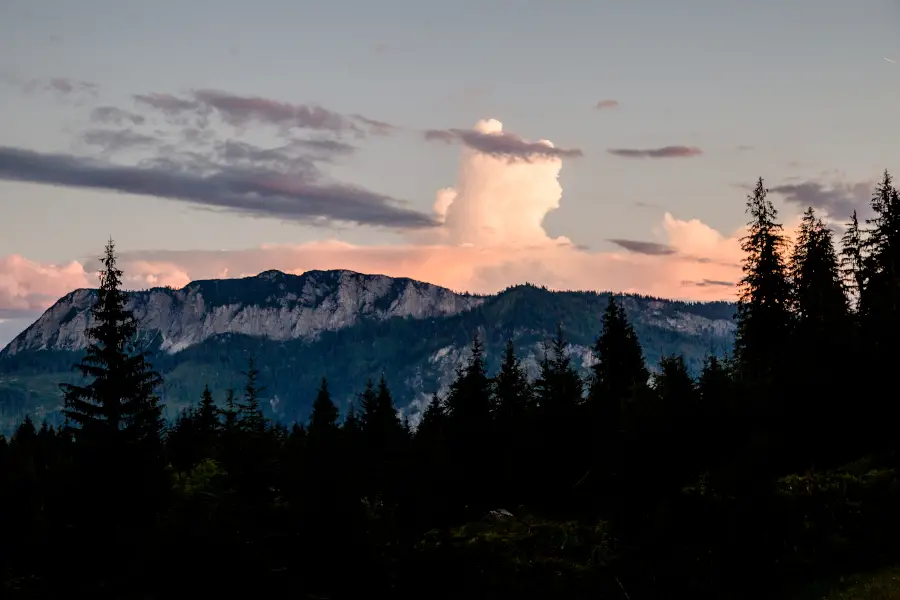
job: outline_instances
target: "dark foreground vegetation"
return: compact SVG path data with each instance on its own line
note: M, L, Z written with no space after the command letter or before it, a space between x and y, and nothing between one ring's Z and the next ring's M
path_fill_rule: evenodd
M615 298L610 299L594 349L597 361L587 382L579 376L566 353L565 331L549 342L538 380L527 381L510 343L497 374L486 373L482 344L474 331L470 358L445 398L434 397L414 431L398 417L388 384L391 374L362 383L358 404L342 420L323 378L309 422L288 427L264 419L258 365L248 356L245 387L218 401L207 391L177 422L165 424L154 390L161 384L147 357L134 351L135 323L125 309L112 242L107 248L89 349L79 366L84 383L63 385L67 422L61 429L24 421L9 441L1 441L2 597L158 598L230 596L316 598L680 598L803 597L809 590L839 587L842 573L890 571L900 549L900 482L897 460L900 270L900 198L887 173L871 199L874 219L859 227L855 215L837 252L830 232L810 208L794 245L789 247L761 181L748 199L749 229L734 357L709 357L695 381L680 356L666 357L651 379L638 339Z

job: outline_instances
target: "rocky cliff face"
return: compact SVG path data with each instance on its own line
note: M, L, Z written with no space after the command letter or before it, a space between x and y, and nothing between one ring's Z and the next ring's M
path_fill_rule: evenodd
M516 286L490 296L459 294L427 283L345 271L313 271L297 276L270 270L255 277L194 282L179 290L161 288L130 293L128 305L140 323L140 334L165 382L160 391L172 419L181 409L197 401L207 384L220 402L229 389L241 389L248 356L254 356L262 369L269 416L287 423L305 420L322 377L326 377L335 402L344 410L355 400L366 379L387 376L397 406L413 419L433 393L446 394L458 367L467 361L473 333L483 341L488 372L496 372L507 340L512 340L525 369L535 378L544 355L544 345L562 325L574 366L587 378L594 358L591 348L600 331L609 294L589 292L556 292L530 285ZM61 421L60 381L81 381L71 368L87 344L85 332L91 323L90 309L96 297L94 290L77 290L62 298L0 353L0 428L13 427L26 415ZM637 296L622 296L619 300L639 338L649 367L654 370L662 357L680 353L693 373L698 373L706 356L730 352L734 337L734 304L678 302Z
M457 294L447 289L422 282L343 271L311 271L298 276L270 270L252 278L194 282L179 290L160 288L130 293L128 307L139 321L141 331L159 344L160 350L175 353L220 334L234 333L277 340L314 339L324 331L334 331L354 325L365 319L381 320L396 317L419 319L454 315L484 303L484 297ZM85 331L91 325L90 308L96 297L95 290L79 289L63 297L30 327L11 342L2 354L11 356L21 352L47 349L60 350L79 350L87 346Z

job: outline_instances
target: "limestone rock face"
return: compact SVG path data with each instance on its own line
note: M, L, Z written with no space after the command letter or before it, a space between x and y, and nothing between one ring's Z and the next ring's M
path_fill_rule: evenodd
M269 270L251 278L193 282L180 290L161 288L129 293L128 307L139 322L142 335L159 342L159 348L171 354L220 334L235 333L268 338L274 340L313 339L321 333L351 326L363 319L385 319L396 317L419 319L448 316L473 308L484 302L484 297L456 293L441 287L408 279L401 279L342 271L311 271L297 276ZM4 349L2 354L9 356L22 352L46 349L79 350L87 346L86 330L91 324L90 308L96 297L95 290L79 289L63 297Z

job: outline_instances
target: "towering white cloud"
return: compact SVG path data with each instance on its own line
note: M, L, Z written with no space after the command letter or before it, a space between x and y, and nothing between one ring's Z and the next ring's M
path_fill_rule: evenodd
M560 157L535 154L512 158L485 153L467 145L462 149L459 172L456 187L439 191L435 209L444 219L445 238L449 244L471 244L477 247L500 247L510 249L517 247L543 246L553 242L542 227L542 221L549 212L559 207L562 191L558 178L562 165ZM474 130L483 135L503 136L502 125L498 120L479 120ZM542 139L539 144L551 148L554 144Z

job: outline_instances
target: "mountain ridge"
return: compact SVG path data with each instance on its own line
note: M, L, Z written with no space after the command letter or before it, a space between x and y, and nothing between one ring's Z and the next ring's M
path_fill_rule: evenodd
M161 287L126 292L129 298L128 306L142 326L155 329L164 335L160 350L176 352L213 335L228 333L244 333L277 339L313 337L322 331L352 325L356 317L368 315L384 318L395 316L427 317L454 314L483 302L485 296L454 292L446 288L410 279L366 274L343 270L314 270L297 276L272 269L244 278L196 280L181 288ZM51 345L58 349L82 349L88 344L83 333L90 321L89 308L96 295L96 289L80 288L65 295L0 351L0 358L26 350L45 349ZM166 319L166 304L180 303L183 315L189 309L188 316L205 316L205 331L185 331L177 329L180 323ZM279 322L265 322L264 310L279 308ZM319 320L304 318L323 304L327 305L318 312ZM338 286L332 294L322 293L328 284ZM50 338L54 333L58 335L54 343ZM291 326L285 328L285 317ZM385 297L391 301L384 307Z
M592 363L591 346L602 328L600 319L610 292L552 290L530 284L515 285L490 296L462 293L412 279L363 274L348 270L312 271L296 275L269 270L252 277L194 281L180 289L162 288L128 292L128 303L139 323L139 334L166 382L162 394L172 412L196 401L207 382L220 401L228 388L240 388L247 358L254 355L266 381L269 416L288 421L305 418L320 378L326 376L338 405L345 410L369 377L387 376L399 406L412 415L434 393L445 394L458 366L465 361L472 336L477 332L485 343L488 370L495 370L507 339L513 340L530 376L536 376L545 343L560 323L578 368L586 376ZM57 384L75 378L70 366L79 359L87 342L84 335L95 290L84 288L66 294L0 352L0 424L26 415L58 415L61 405ZM635 295L619 295L653 369L661 356L682 353L695 373L706 355L730 352L734 334L734 304L725 302L686 302Z

